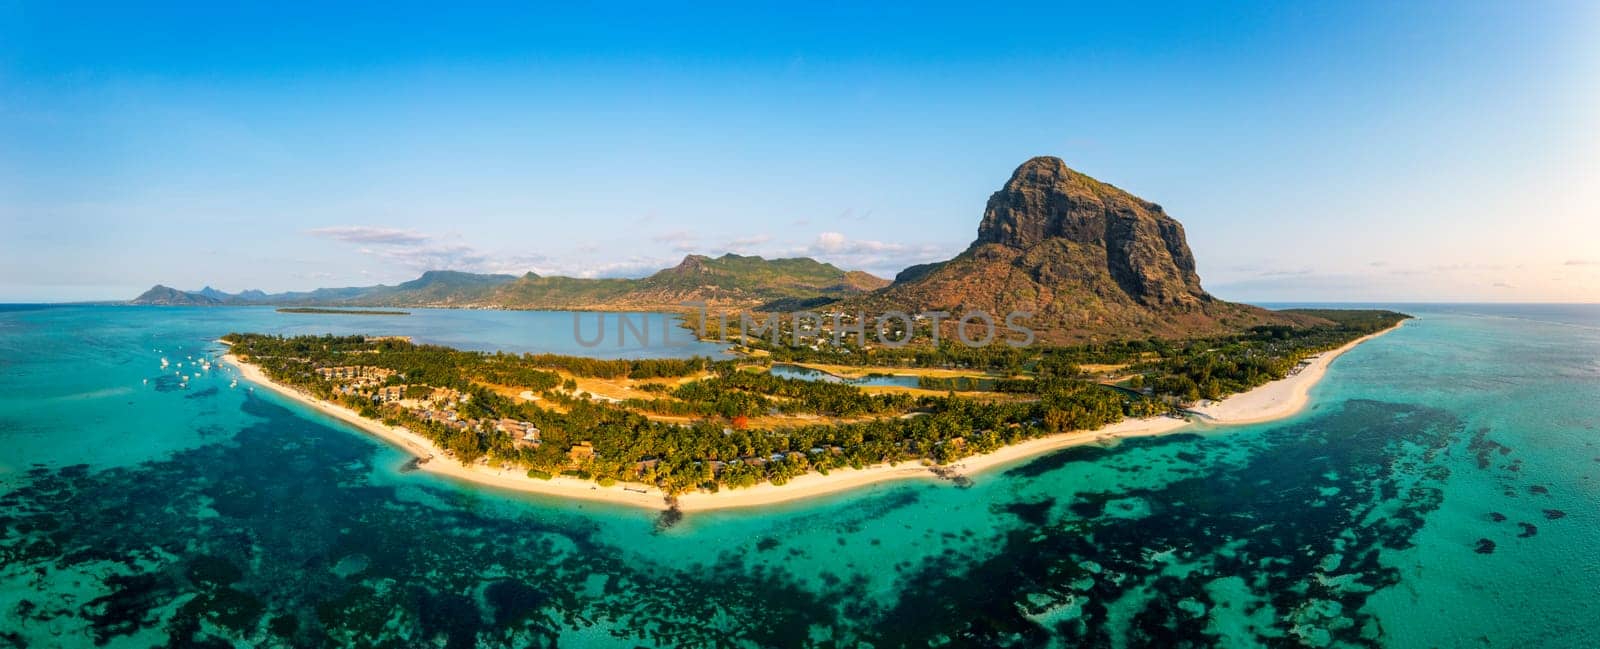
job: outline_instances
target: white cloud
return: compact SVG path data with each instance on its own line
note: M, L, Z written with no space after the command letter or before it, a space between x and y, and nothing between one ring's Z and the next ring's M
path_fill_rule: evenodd
M835 264L848 270L865 270L879 275L892 276L908 266L946 259L954 255L952 247L933 244L905 244L863 239L852 239L842 233L831 231L826 231L818 234L813 242L793 250L789 254L812 257Z
M814 245L814 249L824 252L837 252L841 250L849 243L847 238L842 233L834 232L823 232L818 235ZM874 248L879 247L877 242L870 242Z
M314 229L307 232L313 236L359 245L356 251L376 258L393 266L416 272L431 270L458 270L472 272L503 272L520 273L544 258L538 255L496 256L460 241L459 237L434 235L415 231L373 226L334 226Z
M432 237L415 231L369 226L335 226L313 229L308 232L312 235L352 243L365 243L385 245L408 245L428 242Z
M412 273L430 270L456 270L469 272L519 275L531 271L543 276L562 276L587 278L636 277L650 274L677 262L651 257L635 257L620 261L593 263L605 251L593 245L580 245L572 247L583 259L556 259L542 253L521 251L489 251L464 242L457 235L440 235L372 226L340 226L310 230L312 235L358 245L356 251ZM685 231L657 235L656 240L681 242L679 246L692 245L693 235Z
M699 242L699 236L687 231L679 230L652 235L652 241L659 243L670 244L671 249L678 252L692 252L702 247Z
M1259 273L1259 277L1286 277L1307 276L1313 273L1312 268L1301 268L1299 269L1277 269L1264 271Z
M457 235L444 235L376 226L354 225L319 228L307 231L310 235L353 245L353 250L382 262L385 267L416 273L429 270L452 270L519 275L531 271L543 276L555 275L588 278L642 277L677 264L679 259L638 254L621 260L605 260L607 249L577 243L565 249L576 257L553 258L543 253L491 251L466 243ZM959 248L932 244L906 244L851 238L839 232L825 230L806 243L775 244L772 235L760 234L730 239L724 249L741 254L760 254L769 258L801 256L812 257L849 270L862 270L889 277L911 265L950 258ZM701 237L689 231L671 231L652 235L652 240L670 245L675 252L694 252Z
M1506 269L1506 265L1496 264L1472 263L1456 263L1452 264L1444 264L1431 266L1432 270L1443 272L1468 272L1491 271L1501 271Z
M625 260L596 263L589 261L553 260L532 267L532 271L542 276L556 276L591 279L602 278L637 278L647 276L678 263L678 260L655 257L636 256Z
M656 234L652 236L652 240L659 243L680 243L698 240L698 236L683 230L678 230Z
M678 260L672 260L657 258L636 257L625 261L612 262L595 265L587 265L580 269L565 274L576 277L595 278L637 278L647 276L676 264Z
M730 240L725 246L735 252L741 252L741 249L748 248L764 244L774 239L771 235L761 234L747 237L737 238Z
M418 271L435 270L461 270L482 272L489 263L489 257L471 246L460 243L449 243L429 242L431 243L390 245L363 249L365 253L373 255L397 265Z

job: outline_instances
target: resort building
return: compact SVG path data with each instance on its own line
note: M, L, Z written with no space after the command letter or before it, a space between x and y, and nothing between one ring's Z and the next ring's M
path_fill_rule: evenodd
M314 371L322 378L328 380L343 379L360 379L383 380L395 374L395 370L369 366L338 366L318 368Z
M584 441L573 446L569 451L569 457L574 464L579 464L592 459L596 456L592 442Z
M536 448L542 443L541 430L530 422L513 420L508 418L501 418L495 424L495 430L512 438L514 447L519 448Z
M396 386L388 386L379 388L374 394L373 400L380 403L391 403L401 401L405 396L407 385L400 385Z

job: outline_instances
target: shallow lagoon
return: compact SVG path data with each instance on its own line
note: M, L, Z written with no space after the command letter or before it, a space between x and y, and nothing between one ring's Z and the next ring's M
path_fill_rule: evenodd
M561 646L710 645L737 646L984 644L1415 646L1595 646L1600 572L1600 308L1407 307L1422 319L1343 356L1315 392L1312 410L1278 424L1193 432L1062 451L979 476L969 489L934 481L898 483L769 510L693 514L664 530L648 512L498 493L404 470L405 455L263 391L229 387L226 374L195 379L187 390L160 381L159 360L216 351L209 341L230 330L399 334L457 346L533 351L559 327L570 341L571 316L473 311L390 317L274 314L270 309L61 308L0 311L0 636L28 646L142 646L192 643Z

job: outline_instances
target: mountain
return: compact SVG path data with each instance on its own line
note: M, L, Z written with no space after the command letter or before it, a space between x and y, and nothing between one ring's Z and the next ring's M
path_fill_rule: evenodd
M957 314L978 308L1000 320L1015 311L1033 312L1032 327L1043 341L1059 343L1115 338L1179 338L1234 331L1261 324L1311 325L1316 318L1279 313L1217 299L1203 290L1182 225L1159 206L1073 170L1057 157L1036 157L1022 164L1000 190L991 195L972 245L951 260L906 268L889 287L845 304L869 310L946 311Z
M156 285L131 301L132 304L173 306L213 306L221 303L220 299L199 293L189 293L161 285Z
M823 304L887 286L888 281L859 271L847 271L808 258L768 259L730 254L715 258L690 254L679 264L642 279L586 279L582 278L475 274L455 271L428 271L417 279L392 286L325 288L311 291L270 294L252 290L231 295L208 287L193 293L158 286L132 302L136 304L197 305L278 305L339 307L402 306L473 307L527 309L682 310L684 302L703 302L723 308L789 309Z
M208 285L196 292L197 295L206 297L215 300L222 301L232 296L226 293L213 288Z
M764 259L758 256L743 256L730 253L716 258L694 255L687 256L679 265L659 272L641 281L634 296L641 301L667 302L702 301L716 305L755 305L774 309L823 303L881 288L890 282L860 271L844 271L832 265L808 258Z
M490 275L441 270L426 272L417 279L402 283L394 287L377 287L361 295L358 299L364 302L388 304L399 306L418 305L447 306L482 305L485 296L492 294L493 290L516 280L517 276L500 274Z
M562 277L541 277L531 273L498 290L494 302L515 306L536 305L540 308L678 309L685 303L700 302L723 308L789 309L827 303L888 285L887 281L859 271L844 271L832 265L807 258L768 259L729 253L717 258L689 254L677 265L641 279L578 279Z
M194 292L185 292L159 285L130 302L135 304L209 306L218 305L364 306L492 306L485 301L494 289L518 279L511 275L484 275L452 271L428 271L417 279L392 286L383 285L364 287L324 288L311 291L269 294L259 290L247 290L233 295L208 286Z

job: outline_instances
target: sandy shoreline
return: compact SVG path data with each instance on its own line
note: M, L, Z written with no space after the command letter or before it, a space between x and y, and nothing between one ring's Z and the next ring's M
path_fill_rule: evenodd
M429 440L415 433L362 417L356 412L344 406L314 398L290 387L272 381L256 366L242 362L232 354L225 354L223 360L238 369L242 378L370 433L406 451L419 459L418 469L443 476L490 486L561 497L599 501L657 509L665 509L665 493L652 486L619 483L610 487L603 487L592 481L560 476L545 480L528 478L523 470L493 468L485 465L466 466L447 456Z
M929 466L909 460L895 465L882 464L859 469L835 469L825 475L813 472L792 479L783 486L763 483L751 487L725 490L716 493L696 492L679 496L679 507L684 511L699 511L768 505L832 494L886 481L915 478L941 479ZM1128 419L1095 431L1078 431L1037 438L1002 448L990 453L965 458L946 467L965 476L1057 449L1124 438L1162 434L1187 426L1188 421L1167 417L1148 419Z
M1404 320L1392 327L1357 339L1340 347L1316 356L1297 374L1259 386L1246 392L1230 396L1220 401L1190 408L1189 411L1207 423L1237 425L1265 422L1289 417L1299 412L1309 405L1311 388L1323 378L1329 366L1335 359L1365 342L1393 331L1403 325Z
M654 486L624 482L605 488L592 481L560 476L545 480L527 477L522 470L481 465L465 466L448 457L429 440L417 434L365 418L346 407L317 399L269 379L260 369L227 353L222 360L239 370L243 378L385 440L420 458L418 468L438 475L499 488L564 498L571 498L653 509L666 508L666 494ZM762 506L828 495L886 481L906 479L939 479L931 468L914 460L893 465L883 464L860 469L839 469L823 474L813 472L795 478L781 486L764 483L752 487L715 492L694 492L678 496L678 508L686 512ZM1309 389L1325 375L1327 367L1338 356L1364 342L1394 329L1389 329L1356 340L1319 356L1298 374L1193 410L1209 423L1226 424L1257 423L1286 417L1302 410L1309 401ZM1126 438L1164 434L1189 426L1189 421L1170 417L1128 419L1094 431L1078 431L1037 438L957 461L947 468L967 476L1057 449Z

